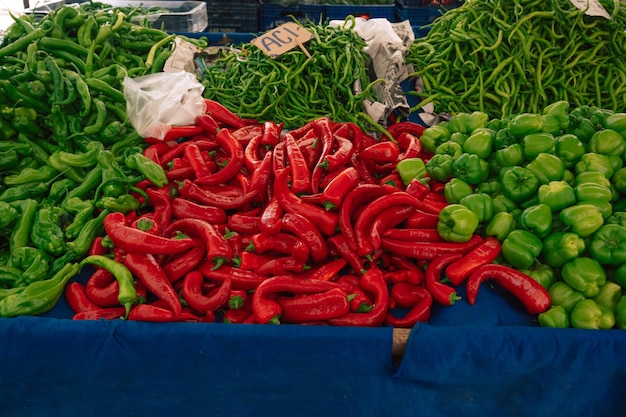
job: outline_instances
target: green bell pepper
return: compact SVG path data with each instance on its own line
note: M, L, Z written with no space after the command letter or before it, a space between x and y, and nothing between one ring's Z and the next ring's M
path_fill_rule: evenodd
M437 147L442 144L446 142L450 139L451 132L447 128L440 125L435 125L429 127L425 129L420 137L420 141L424 149L429 152L435 153Z
M508 236L508 234L517 228L517 221L511 213L504 211L494 214L487 224L484 231L485 236L493 236L501 242Z
M553 285L556 280L556 273L555 269L548 265L543 264L535 265L530 269L525 269L519 270L529 276L543 286L547 290Z
M457 144L461 147L460 149L462 153L462 147L462 146L468 136L469 135L464 133L458 132L453 132L450 136L450 137L449 141L444 143L443 146L446 143L452 143Z
M565 100L560 100L552 103L548 105L543 109L542 113L544 116L544 131L545 129L545 125L547 120L546 116L550 116L549 124L556 123L551 119L555 119L558 124L558 130L565 130L569 128L570 122L569 112L570 110L570 103Z
M578 235L572 232L556 231L545 238L543 242L542 257L542 262L546 265L556 268L562 266L567 262L577 257L582 254L586 247L585 241Z
M567 312L570 313L576 304L580 301L585 299L585 296L580 292L571 287L570 285L563 281L557 281L552 284L548 290L552 304L553 305L558 305L564 307Z
M588 182L584 182L577 184L574 188L576 198L578 202L610 202L613 198L613 194L612 190L608 187L604 185L596 183Z
M615 310L619 302L622 297L622 287L618 284L612 281L608 281L600 287L600 293L592 298L599 306L607 308L611 310Z
M596 127L592 121L587 118L570 114L570 125L567 131L568 134L572 134L576 136L580 140L584 143L588 143L590 139L596 131Z
M623 194L626 193L626 168L623 167L614 172L610 179L610 182L614 187L617 191Z
M541 153L525 166L534 173L541 184L546 184L552 181L557 181L562 179L565 171L565 166L562 160L557 155L546 153Z
M618 266L626 262L626 227L618 224L603 224L592 236L588 246L590 255L602 265L607 265Z
M570 322L572 327L582 329L602 329L607 330L613 328L616 322L614 311L599 306L593 299L586 299L580 301L575 305L570 314Z
M436 181L444 183L451 179L454 175L453 170L454 159L451 155L447 154L435 154L425 163L425 168L431 178ZM401 176L402 178L402 173L398 170ZM397 163L400 164L401 161Z
M518 138L524 138L526 135L543 132L544 128L544 119L541 114L531 113L521 113L514 116L510 121L508 127L511 134Z
M492 197L487 194L483 193L475 193L466 196L460 200L459 204L463 205L469 209L477 215L480 223L487 222L492 218L493 214L493 201Z
M503 194L497 194L492 197L494 208L494 213L505 212L512 212L517 209L517 205L514 201L507 197Z
M523 229L531 232L543 239L550 234L552 227L552 212L550 207L545 204L539 203L523 210L518 220L519 227Z
M494 152L492 157L496 164L501 167L510 167L522 164L524 161L525 156L524 155L522 145L519 143L515 143L513 144L499 149Z
M611 187L611 180L605 176L603 172L597 171L585 171L575 175L575 184L574 186L585 183L593 183L601 185L607 187Z
M603 215L595 205L588 203L579 203L562 209L559 215L560 220L566 225L575 233L584 238L585 238L591 235L603 225L604 221Z
M530 170L521 166L515 166L502 171L501 180L504 195L506 196L515 202L519 202L530 197L536 193L540 185L537 176Z
M459 203L462 198L473 193L473 189L468 183L463 180L459 178L451 178L444 186L444 196L447 202L451 204Z
M622 137L626 138L626 113L622 112L617 112L609 115L606 119L605 127L621 134Z
M607 218L605 220L604 224L617 224L626 227L626 211L613 211L611 215Z
M476 185L487 178L489 173L489 167L487 162L476 154L464 153L453 161L453 173L456 178L459 178L472 185Z
M451 140L440 145L435 149L435 154L443 154L450 155L454 159L458 158L463 153L463 149L461 144L455 142Z
M424 162L421 158L407 158L401 160L396 163L396 170L400 176L404 184L407 185L414 179L421 179L425 178L427 170L426 164Z
M445 240L451 242L466 242L472 237L479 224L479 219L476 214L466 207L460 204L450 204L442 209L439 214L439 220L437 224L437 230L440 236Z
M582 293L585 297L590 298L594 297L599 294L601 286L606 283L606 272L602 265L596 260L590 257L585 256L581 256L566 262L561 268L561 278L573 288Z
M505 260L512 266L517 269L529 269L535 263L536 259L541 253L543 245L542 240L531 232L525 230L517 229L510 232L506 238L502 243L501 248L501 253Z
M522 142L523 150L525 158L530 161L537 157L541 153L555 153L556 147L556 139L551 133L547 133L536 133L527 135L523 137Z
M568 168L573 167L587 151L587 150L583 143L576 135L570 134L564 134L556 138L555 155L559 157Z
M491 129L485 127L474 130L472 133L466 140L462 146L464 152L477 155L483 159L487 159L492 152L493 144L495 138L496 132Z
M568 312L563 306L557 305L552 305L547 311L543 312L538 315L538 320L539 324L543 327L554 328L570 328L569 316Z
M602 173L607 179L611 178L614 172L614 170L608 157L604 155L598 153L586 152L581 158L579 162L575 164L575 172L577 176L584 172L590 171L594 171Z
M548 183L540 185L537 192L538 202L549 206L552 212L557 212L576 203L576 195L573 187L564 181L552 181Z
M511 133L509 127L504 127L497 131L496 136L494 140L494 149L497 150L502 149L517 143L517 144L521 143L521 137L517 137Z
M626 142L620 133L610 129L604 129L595 132L593 136L590 139L588 147L588 151L605 155L614 155L621 156L626 150Z
M472 133L479 129L487 127L489 120L489 116L487 113L480 111L474 111L470 113L466 120L467 133Z
M626 329L626 295L622 296L617 305L615 310L616 320L616 324L617 328L622 329Z
M488 178L487 180L480 183L475 187L475 193L484 193L489 195L493 197L494 196L500 194L502 190L502 186L500 182L497 178Z

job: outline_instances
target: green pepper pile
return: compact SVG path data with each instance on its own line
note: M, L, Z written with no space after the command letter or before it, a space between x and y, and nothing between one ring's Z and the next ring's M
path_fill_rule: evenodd
M620 112L626 99L626 32L626 5L618 0L600 0L611 18L589 16L577 8L568 0L537 1L533 0L471 0L458 7L447 11L430 25L428 35L415 41L407 54L406 61L414 66L416 72L424 81L424 90L416 93L422 100L411 110L416 111L428 103L434 103L436 113L449 113L483 111L495 118L525 112L537 113L551 102L565 100L573 106L592 105Z
M549 290L552 300L552 308L538 316L542 326L603 329L626 328L626 296L622 295L626 285L626 114L590 106L571 108L567 101L557 101L546 106L541 113L523 113L493 120L484 112L460 113L449 120L425 129L421 139L424 149L433 154L426 164L426 169L432 179L445 183L444 194L449 205L445 210L446 216L455 216L456 233L462 233L466 237L476 233L497 238L501 243L500 261L528 274ZM449 232L448 241L456 238Z
M367 70L368 57L363 49L367 43L354 31L348 22L345 27L331 27L327 23L319 25L309 22L302 25L313 34L313 38L304 45L311 57L297 47L276 58L271 58L253 44L245 43L225 53L210 65L205 66L201 81L206 87L204 96L219 102L241 117L262 121L281 120L287 129L305 125L309 121L322 117L329 117L335 121L353 121L361 125L364 120L371 122L362 111L363 101L376 98L372 86L379 81L370 82ZM359 93L354 93L355 84L364 90Z
M65 6L38 20L29 15L15 17L0 46L0 238L0 317L42 313L51 308L62 293L63 283L76 273L76 262L86 254L94 238L102 233L104 216L110 211L133 211L141 204L130 192L137 181L150 177L151 168L126 163L143 150L145 143L127 120L125 100L120 87L125 76L134 77L161 70L170 52L174 35L142 25L131 24L124 13L117 11L88 11L84 8Z

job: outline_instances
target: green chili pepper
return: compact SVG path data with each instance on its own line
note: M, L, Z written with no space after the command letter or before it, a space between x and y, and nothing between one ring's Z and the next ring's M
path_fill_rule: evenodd
M444 240L452 242L466 242L472 237L478 226L479 222L478 216L466 207L460 204L451 204L441 209L439 216L439 221L437 225L437 229L440 235Z
M38 248L56 256L61 255L65 249L65 239L64 234L59 224L59 220L58 216L51 208L41 207L37 212L34 219L30 236L33 244Z
M131 271L123 264L114 260L101 255L89 255L80 262L80 267L89 264L102 268L110 272L115 277L119 284L118 300L126 309L126 313L125 317L126 319L133 304L137 301L137 294L133 277Z
M103 233L104 229L103 225L104 219L109 212L109 211L105 209L100 212L97 216L92 218L85 222L83 227L80 230L75 240L67 243L68 248L76 254L76 256L81 257L87 254L92 243L95 238Z
M27 315L37 315L42 314L52 309L62 295L67 282L78 273L80 269L78 264L68 263L50 278L45 280L35 282L27 286L23 291L9 295L0 300L0 317L13 317Z
M580 236L573 232L557 231L546 237L543 241L542 257L543 263L551 267L560 267L569 261L581 255L586 248L586 243Z
M529 269L535 263L536 259L541 253L543 246L542 240L531 232L525 230L517 229L510 232L506 238L502 243L501 248L502 255L507 262L517 269Z
M108 197L104 196L95 201L95 206L101 209L105 209L109 211L116 211L124 213L128 213L137 210L140 206L140 202L133 196L129 194L124 194L114 197Z
M146 177L151 182L158 187L163 187L169 183L167 176L163 168L157 163L151 159L139 152L136 152L128 155L125 160L125 163L128 168L136 170Z
M9 241L9 247L12 249L28 246L30 242L31 231L35 220L39 205L38 201L33 199L25 199L13 204L19 210L20 214L13 228Z
M62 208L73 215L73 221L65 230L65 237L70 240L75 239L88 221L92 219L95 207L91 200L83 200L78 197L71 197L63 200L62 204Z
M35 248L27 246L11 249L10 265L13 267L20 268L23 270L21 285L27 285L43 279L47 276L49 269L50 257L45 251Z
M4 201L0 201L0 229L6 228L12 224L19 214L17 209L8 203Z

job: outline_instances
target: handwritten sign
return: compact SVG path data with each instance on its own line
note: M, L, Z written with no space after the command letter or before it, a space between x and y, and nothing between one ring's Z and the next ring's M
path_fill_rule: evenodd
M611 17L604 7L596 0L570 0L571 3L582 11L584 11L586 15L603 17L610 20Z
M294 22L287 22L275 28L252 40L251 43L263 51L267 55L273 58L279 56L296 47L301 48L306 55L310 57L309 53L306 49L303 44L312 38L313 34L303 27Z

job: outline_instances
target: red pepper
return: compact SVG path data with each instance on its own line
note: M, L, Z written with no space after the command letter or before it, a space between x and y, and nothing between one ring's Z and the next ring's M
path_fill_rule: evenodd
M383 237L382 242L382 248L387 250L394 254L404 256L418 260L429 261L439 256L449 253L456 253L454 252L466 253L481 243L483 239L480 235L475 234L466 242L461 243L453 242L411 242Z
M154 217L154 212L148 212L134 219L130 224L130 226L154 235L161 235L163 229L155 222Z
M171 202L173 216L177 218L192 218L206 221L213 224L222 224L227 222L227 215L224 209L209 205L202 205L181 197L176 197Z
M389 163L397 161L400 153L398 146L395 142L389 141L383 141L369 146L358 153L358 157L363 160L373 161L377 163Z
M442 242L443 240L436 229L428 228L391 228L386 230L383 234L384 237L400 240L424 242Z
M112 212L107 215L104 220L104 227L107 234L115 246L128 252L159 254L169 254L182 252L190 248L194 245L194 241L190 238L172 239L148 233L143 231L126 225L124 215L119 212Z
M228 324L238 324L245 323L248 318L253 315L251 309L228 309L223 313L222 322Z
M363 258L359 257L355 250L350 247L347 240L343 234L337 234L327 238L327 244L331 247L337 252L339 256L346 260L355 273L361 275L365 269L364 260Z
M388 133L390 133L393 138L397 140L400 135L404 133L408 133L420 138L426 128L423 126L417 123L409 121L402 121L390 125L387 128Z
M392 284L390 288L390 298L393 299L397 307L404 308L411 308L420 302L423 297L423 287L418 285L413 284L406 282L398 282Z
M231 289L228 295L227 305L229 309L234 310L240 310L244 309L249 306L249 299L248 294L245 290L237 289Z
M302 240L294 235L286 233L277 233L273 235L268 235L264 233L260 233L252 236L250 240L250 248L257 253L263 254L268 252L289 255L295 258L306 262L309 258L310 254L309 246Z
M324 292L334 288L340 288L338 284L332 282L303 279L302 278L283 275L269 278L262 282L255 290L252 297L252 309L257 323L264 324L272 323L277 325L281 316L282 310L278 302L271 298L272 294L281 293L304 294L314 294Z
M71 318L74 320L111 320L122 319L126 315L126 311L125 307L103 307L95 309L78 312Z
M239 213L234 213L228 216L227 227L231 230L236 232L243 233L255 234L261 232L260 227L261 220L259 216L255 216L247 215Z
M241 144L231 133L229 129L221 129L214 140L226 151L229 156L229 159L227 164L216 172L207 174L196 178L196 183L203 185L212 185L228 183L236 174L240 172L244 162L244 151Z
M145 190L149 198L149 203L152 207L153 213L153 219L160 230L165 229L171 221L173 214L173 210L169 190L169 186L168 187L159 189L149 188Z
M326 171L331 172L349 163L354 152L354 143L358 143L360 135L362 134L360 128L352 123L343 123L341 127L334 132L334 138L336 145L333 153L325 156L318 165L326 170Z
M237 267L244 270L253 271L257 271L261 266L265 264L271 260L276 256L272 255L266 255L248 251L243 251L240 255L239 264Z
M112 307L121 305L118 299L119 289L119 282L115 279L114 275L105 269L97 268L94 272L88 279L85 284L85 292L90 301L100 307Z
M214 138L216 136L220 129L218 122L209 114L197 115L194 121L196 125L200 125L207 134L210 138Z
M187 218L176 219L165 231L163 235L167 236L179 232L192 237L200 238L206 249L206 260L214 262L214 268L218 268L224 263L230 260L233 256L232 249L224 236L218 231L216 227L209 222L197 219Z
M280 135L284 125L283 121L279 124L272 121L267 121L263 123L263 133L261 139L261 145L272 147L278 144L280 140Z
M396 317L388 312L384 322L394 327L405 328L410 328L419 322L427 322L430 317L433 299L430 293L424 287L416 287L415 290L420 293L421 297L418 303L413 306L405 316L401 317Z
M480 285L487 280L492 280L508 291L522 303L528 313L533 314L538 314L547 310L551 304L551 299L547 290L535 280L526 274L511 267L499 264L485 264L476 269L471 273L466 282L466 289L468 302L473 305L476 300Z
M419 200L423 200L428 194L432 192L430 187L428 183L423 182L417 178L413 178L406 187L404 191L410 194Z
M107 253L108 249L103 246L103 237L101 236L97 236L97 237L93 239L92 243L89 248L88 255L103 255Z
M175 316L179 316L183 310L177 294L167 276L152 254L140 253L127 253L124 263L128 268L152 293L165 302L170 310Z
M282 310L281 315L281 320L288 323L292 323L296 324L318 322L340 317L348 314L350 310L350 306L347 295L343 289L338 287L327 291L309 295L292 297L284 296L278 298L277 300Z
M317 138L321 140L322 145L320 154L317 162L313 168L311 175L311 188L313 193L318 193L324 170L322 164L327 156L330 155L334 145L334 137L330 120L325 117L314 120L313 125L313 130Z
M351 157L349 165L354 167L359 173L362 182L368 184L377 184L377 182L372 171L366 162L368 162L358 158L356 151Z
M213 173L207 164L205 159L199 147L196 144L192 143L185 147L184 152L184 157L193 170L194 172L195 178L208 177Z
M279 172L287 168L286 153L286 149L285 142L281 141L275 146L273 150L272 167L272 172L275 177Z
M415 210L411 216L406 220L406 227L409 228L434 229L436 229L439 221L439 216L435 214L426 212L421 210Z
M312 189L311 182L311 174L301 150L292 135L291 136L288 132L284 137L285 146L289 163L291 175L291 192L297 194L310 193Z
M228 127L238 129L246 126L245 121L238 116L223 105L216 101L209 99L204 99L206 107L205 113L210 115L218 122Z
M232 285L232 288L237 288L247 290L253 290L257 288L259 284L268 278L253 271L249 271L233 267L229 265L225 265L215 271L211 263L204 261L195 269L208 279L215 282L221 283L230 277Z
M191 125L186 126L171 126L167 132L166 132L162 141L165 142L175 141L182 138L189 137L202 133L204 130L201 126Z
M335 233L337 224L337 214L327 211L320 207L313 204L304 202L289 189L288 184L289 170L282 170L276 175L274 183L274 193L281 206L286 212L300 214L316 224L319 229L324 235L329 236Z
M431 294L434 300L440 304L445 306L449 306L461 298L457 296L456 290L452 287L441 282L441 275L449 264L463 257L463 254L459 253L451 253L436 258L431 261L426 268L425 280L426 288Z
M298 146L300 149L309 170L314 167L318 160L321 153L321 150L319 146L319 139L313 135L307 134L302 138L297 141ZM311 133L313 132L311 129Z
M358 171L353 167L348 167L340 171L340 174L336 175L333 179L323 190L321 194L321 200L327 210L339 207L342 201L347 194L358 185L360 178Z
M158 164L160 164L160 156L166 151L177 145L176 141L171 141L169 142L158 142L151 145L145 148L142 154Z
M151 304L138 304L132 308L127 320L153 322L167 322L190 321L198 321L198 317L192 314L184 312L176 313L166 308Z
M402 282L410 283L412 285L419 285L423 279L424 274L422 271L418 271L412 268L401 268L391 271L385 271L384 274L385 281L391 284Z
M284 213L282 220L282 229L290 232L301 239L308 246L311 259L315 262L323 262L328 256L328 247L324 238L321 232L311 220L297 213Z
M301 274L307 267L303 261L290 256L283 256L281 257L274 257L259 267L256 272L262 275L274 276L292 274Z
M462 284L473 271L486 264L493 262L499 255L501 246L499 240L489 236L484 239L482 243L471 250L460 259L447 266L446 271L447 276L453 285L457 286Z
M370 238L373 249L380 249L382 236L391 228L396 226L405 221L415 210L412 206L392 206L380 212L380 214L375 217L370 228Z
M404 191L405 189L404 183L402 179L397 171L393 171L379 180L378 183L382 185L389 185L395 188L400 191Z
M412 134L408 132L404 132L396 137L396 139L401 150L398 160L413 158L419 157L422 151L422 146L421 142L417 136Z
M204 189L190 180L186 179L180 183L178 188L181 195L200 203L217 207L226 210L230 210L239 209L254 200L258 196L258 191L252 191L246 194L242 194L235 196L224 196Z
M262 135L258 135L251 139L246 146L244 150L244 165L249 172L254 172L261 163L260 152L260 148L262 139Z
M339 210L338 223L340 231L349 246L352 250L356 251L357 247L357 242L354 230L352 224L352 217L359 206L367 202L375 199L381 196L390 194L395 191L392 187L383 186L376 184L360 184L345 196Z
M347 261L343 258L336 258L338 259L331 260L318 265L305 272L304 278L320 280L329 281L334 280L347 265Z
M365 291L371 292L374 298L373 307L371 311L366 313L349 313L341 317L329 320L328 322L333 325L347 326L374 327L380 326L385 320L389 305L389 292L381 270L374 268L367 271L361 278L358 285Z
M219 147L216 141L198 140L188 140L180 143L174 142L177 145L172 147L161 155L160 160L161 166L165 169L173 162L177 159L182 159L180 160L187 161L183 158L184 152L186 147L193 144L203 151L208 151L213 150Z
M349 296L350 311L356 313L365 313L369 312L374 308L371 300L362 289L358 287L359 279L361 278L351 275L342 275L337 281Z
M85 311L97 309L100 307L89 299L86 293L85 286L78 282L74 281L65 286L64 293L65 297L69 305L75 313L82 311Z
M278 201L274 196L269 201L265 206L261 214L259 227L262 233L270 235L280 232L282 225L282 217L284 212Z
M268 151L263 158L260 163L252 173L250 177L250 191L258 191L259 199L265 202L265 198L272 175L271 163L272 165L272 151Z
M167 276L170 282L174 283L184 277L187 273L191 271L203 261L206 255L206 249L203 243L198 240L196 245L185 253L177 256L163 265L163 269Z
M395 268L405 270L411 270L413 274L406 275L407 282L412 284L419 285L424 281L425 275L424 269L418 265L413 260L403 256L395 255L390 255L389 260L390 262Z
M183 278L182 294L183 298L189 305L193 309L202 314L219 309L226 304L231 288L231 280L227 279L219 286L218 290L209 296L205 295L202 290L202 286L204 279L203 275L197 271L191 271Z
M193 169L189 166L185 167L182 167L166 171L166 175L170 183L176 181L187 179L193 177L194 173Z

